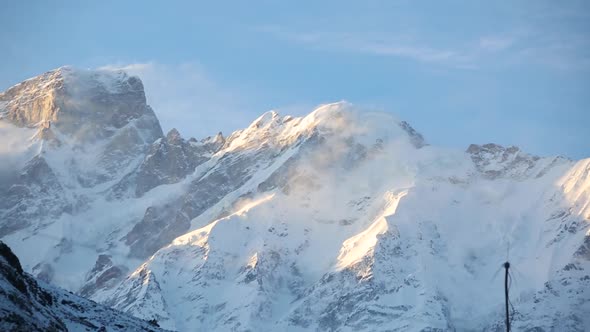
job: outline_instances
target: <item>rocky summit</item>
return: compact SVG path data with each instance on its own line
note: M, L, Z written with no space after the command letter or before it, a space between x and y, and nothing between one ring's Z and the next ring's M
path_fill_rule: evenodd
M16 275L54 285L137 318L156 321L164 329L189 331L504 331L504 283L502 264L509 259L512 267L510 288L513 331L590 331L590 159L572 160L559 156L532 156L517 147L475 143L463 149L441 148L406 123L389 114L366 111L344 102L323 105L301 118L267 111L242 131L200 139L184 138L174 128L164 135L152 109L147 105L142 81L121 71L76 69L64 67L25 81L0 94L0 138L6 148L0 150L0 237L20 257L23 273L8 254L1 262ZM2 305L5 315L21 312L17 304ZM28 301L46 301L26 285ZM48 315L58 308L33 306ZM54 326L66 324L50 318Z

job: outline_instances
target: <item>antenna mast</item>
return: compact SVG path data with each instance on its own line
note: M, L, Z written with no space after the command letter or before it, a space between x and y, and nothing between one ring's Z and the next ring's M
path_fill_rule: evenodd
M509 273L510 264L507 260L504 264L505 272L505 308L506 320L505 319L506 326L506 332L510 332L510 326L509 305L509 287L508 283Z

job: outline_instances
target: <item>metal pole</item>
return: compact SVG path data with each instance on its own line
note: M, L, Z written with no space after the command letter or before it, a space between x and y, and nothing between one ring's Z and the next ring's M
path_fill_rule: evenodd
M506 332L510 332L510 327L509 306L509 289L508 285L509 271L510 263L505 261L504 265L505 271L505 302L506 322L505 320L506 326Z

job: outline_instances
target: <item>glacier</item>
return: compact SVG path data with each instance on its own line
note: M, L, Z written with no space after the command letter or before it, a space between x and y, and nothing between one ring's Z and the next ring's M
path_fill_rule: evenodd
M504 302L502 264L508 259L513 267L511 280L512 324L515 331L588 331L590 325L590 158L575 161L561 156L543 157L531 155L513 146L505 147L495 144L472 144L464 150L439 147L428 141L408 123L390 114L367 111L345 102L321 105L303 118L268 111L242 130L201 139L183 138L174 128L164 136L154 111L147 105L141 79L117 70L83 70L64 66L19 84L0 94L0 136L2 140L0 178L0 236L21 259L24 269L39 279L142 319L156 319L164 329L187 331L504 331Z

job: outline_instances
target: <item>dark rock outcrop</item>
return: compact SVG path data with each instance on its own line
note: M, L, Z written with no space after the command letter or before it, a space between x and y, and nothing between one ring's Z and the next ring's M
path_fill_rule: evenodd
M27 163L14 184L9 187L4 197L0 202L0 215L3 221L0 225L0 238L19 230L28 227L34 222L41 222L44 220L57 217L63 213L70 211L71 207L64 195L64 191L55 174L42 156L36 156Z

